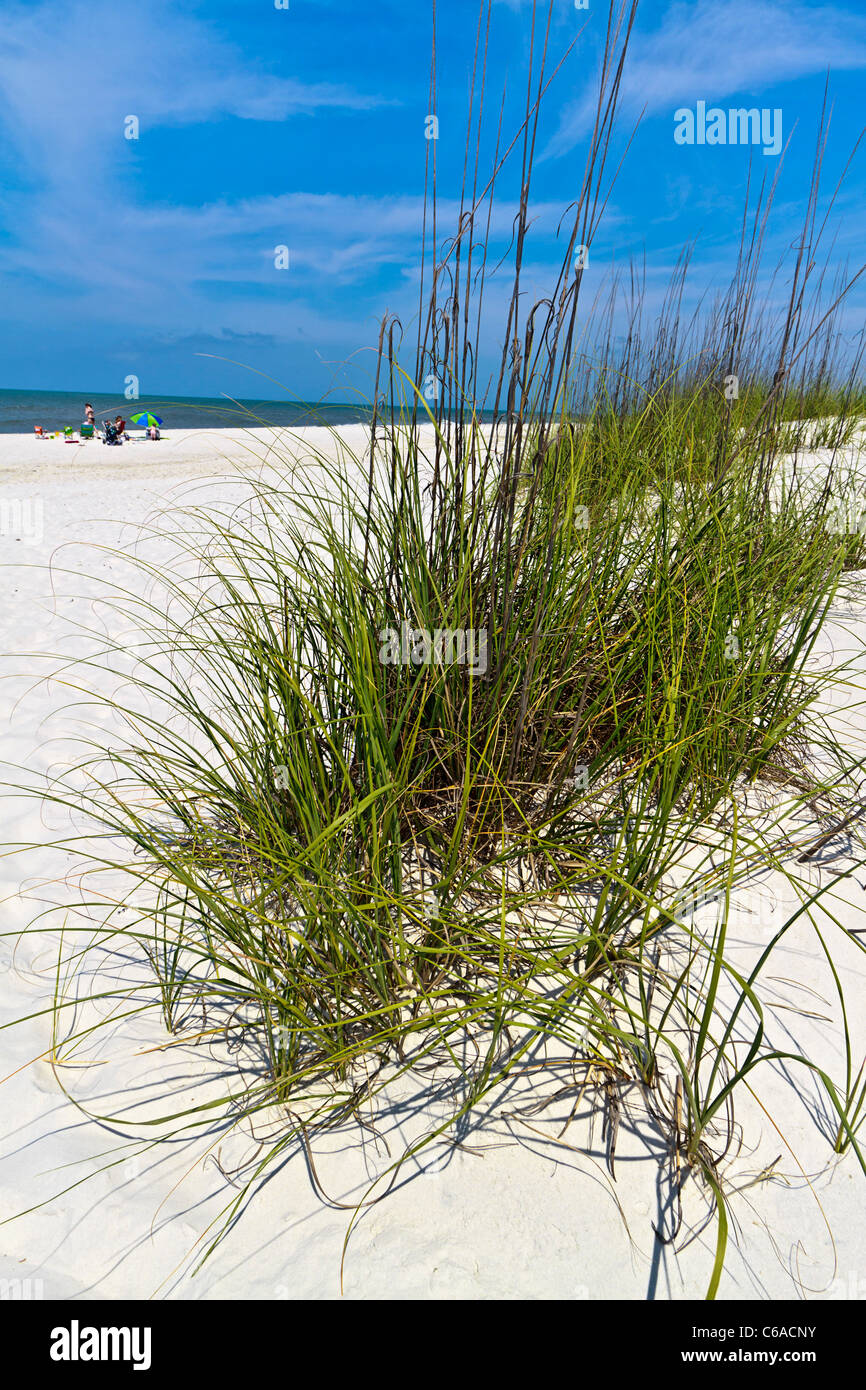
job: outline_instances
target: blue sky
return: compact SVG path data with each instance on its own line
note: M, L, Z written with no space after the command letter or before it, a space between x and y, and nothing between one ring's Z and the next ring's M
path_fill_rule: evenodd
M411 328L416 303L428 96L431 5L424 0L293 0L286 11L265 0L6 0L0 32L0 387L118 392L133 373L147 394L272 396L283 394L252 372L196 354L218 354L279 379L294 397L352 399L352 388L364 390L379 317L390 309ZM754 177L774 176L780 161L744 146L680 146L673 139L675 109L696 104L781 108L786 151L768 247L770 263L798 236L827 70L834 109L824 184L831 191L861 129L866 13L862 5L802 0L642 0L626 73L617 146L644 113L591 253L590 288L614 267L646 254L648 307L655 308L682 245L697 238L692 296L724 280L732 265L750 156ZM555 0L551 50L557 55L582 30L577 46L546 98L534 187L536 219L527 257L527 289L540 295L553 286L560 249L556 228L581 179L606 0L577 11L572 0ZM459 190L476 14L475 0L438 0L440 226L447 229ZM491 116L506 86L504 129L519 125L533 0L495 0L488 68ZM866 182L866 148L856 156L828 232L836 259L860 266ZM517 170L504 181L494 225L494 250L508 244ZM845 313L851 332L863 325L866 294L858 284ZM496 342L498 300L494 288L485 333L490 348ZM274 268L274 247L289 246L289 271ZM124 139L124 121L134 114L140 123L138 140Z

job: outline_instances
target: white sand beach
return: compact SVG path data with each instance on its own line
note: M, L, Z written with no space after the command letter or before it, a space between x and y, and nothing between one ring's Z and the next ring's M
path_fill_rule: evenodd
M258 1139L242 1131L215 1145L179 1139L130 1157L129 1136L74 1107L50 1063L54 952L60 917L0 956L0 1020L5 1024L31 1013L29 1021L1 1033L0 1280L29 1280L48 1298L328 1299L341 1297L341 1258L353 1206L392 1158L442 1102L433 1092L407 1087L377 1114L377 1134L349 1124L316 1143L314 1155L292 1146L199 1273L191 1273L216 1218L232 1195L231 1172L255 1150ZM359 1219L345 1255L342 1294L356 1299L702 1299L713 1263L715 1223L697 1182L685 1183L682 1231L672 1245L657 1241L653 1229L671 1230L669 1155L637 1095L624 1099L613 1178L606 1163L600 1112L590 1119L588 1098L559 1139L576 1099L573 1091L531 1114L544 1088L554 1094L563 1079L552 1056L549 1068L517 1080L480 1108L455 1145L438 1144L403 1169L392 1192ZM57 844L71 833L68 813L14 792L22 768L30 781L78 761L82 719L56 657L82 655L91 639L75 626L110 621L92 607L107 580L124 584L137 527L176 500L202 505L243 498L243 473L291 453L302 471L309 431L169 431L164 439L108 447L0 434L0 558L3 564L2 665L3 858L0 887L5 932L25 928L49 905L65 904L80 923L80 894L70 855ZM833 1119L814 1079L781 1062L754 1071L739 1094L737 1121L742 1141L724 1163L735 1225L719 1291L723 1300L866 1298L866 1209L856 1157L834 1158L828 1138ZM230 1084L227 1062L214 1048L171 1047L155 1011L118 1020L63 1080L93 1115L115 1115L129 1097L144 1105L175 1094L203 1102ZM845 1063L831 971L814 931L805 920L787 935L775 960L767 1028L777 1047L804 1054L841 1078ZM813 884L834 883L823 903L853 932L866 932L866 877L850 869L852 845L843 833L802 870ZM758 891L767 915L741 911L728 948L736 962L750 964L793 901L784 877L763 876ZM850 686L838 695L837 710L866 696L866 609L839 603L822 636L823 649L855 656ZM847 991L856 1070L866 1049L866 958L836 933L833 958ZM866 756L866 711L842 712L849 748ZM363 459L368 431L356 425L339 432L347 447ZM168 529L148 542L150 559L172 550ZM334 449L336 436L320 429L315 443ZM90 736L97 737L99 712L90 709Z

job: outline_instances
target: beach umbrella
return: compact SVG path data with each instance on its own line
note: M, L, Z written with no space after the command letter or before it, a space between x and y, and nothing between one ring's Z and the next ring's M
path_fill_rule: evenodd
M149 412L141 412L130 417L131 423L137 425L144 425L145 427L162 426L163 423L162 419Z

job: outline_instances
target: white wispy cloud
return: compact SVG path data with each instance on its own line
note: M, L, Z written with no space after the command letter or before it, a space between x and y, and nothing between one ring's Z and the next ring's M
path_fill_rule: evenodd
M424 205L421 196L383 197L297 192L230 202L219 200L203 206L131 205L117 199L93 199L85 218L71 217L61 201L25 199L28 232L0 247L0 268L8 285L27 284L23 294L32 312L48 311L63 303L66 314L98 319L122 306L124 322L158 324L166 331L242 331L254 322L262 331L278 335L299 328L332 340L345 332L353 340L342 296L350 288L357 320L381 314L386 305L398 313L414 313ZM518 203L506 200L496 205L491 221L491 254L494 260L508 246ZM533 211L535 229L547 247L562 215L559 203L539 203ZM441 228L449 231L458 224L459 203L444 198L437 209ZM286 272L275 267L275 248L288 246L291 266ZM19 297L11 288L9 306Z
M143 140L149 128L233 118L274 122L326 108L364 109L385 104L385 98L334 83L304 82L294 75L274 76L198 15L185 14L174 0L39 0L5 6L0 34L0 140L20 175L0 196L5 236L0 244L0 266L6 279L5 312L45 312L62 305L65 312L130 321L137 313L156 320L167 329L232 325L240 332L251 313L243 291L256 295L255 321L267 317L269 331L286 319L286 293L280 292L269 306L260 290L275 283L274 245L290 244L293 264L291 295L309 293L316 277L335 283L363 275L383 260L398 261L421 217L418 201L294 194L180 207L140 201L127 176L131 150L122 133L126 116L138 116ZM337 314L334 328L346 329L345 315ZM236 295L226 308L225 291Z
M127 115L137 115L143 132L150 128L219 119L228 116L257 121L277 121L326 108L367 109L384 104L383 97L338 84L302 81L295 77L274 76L200 17L189 15L168 0L40 0L5 5L0 33L0 117L5 141L25 157L41 186L50 189L78 186L107 172L124 158L123 122Z
M866 14L839 7L796 0L680 0L666 8L661 25L651 32L636 30L631 43L622 91L621 110L624 117L635 119L644 109L649 116L703 98L714 102L734 94L756 93L773 85L829 70L857 70L866 68ZM596 90L591 82L576 100L564 105L558 130L545 153L548 157L565 153L592 129Z

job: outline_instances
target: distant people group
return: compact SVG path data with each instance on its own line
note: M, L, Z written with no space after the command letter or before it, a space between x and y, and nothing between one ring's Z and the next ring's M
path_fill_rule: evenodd
M117 415L113 423L107 420L103 426L104 433L103 438L104 442L110 444L119 444L122 439L130 439L126 429L126 422L122 416ZM97 424L93 405L87 401L84 406L84 417L82 429L90 433L95 432Z
M34 425L35 438L43 440L63 437L66 443L82 444L89 439L98 438L102 443L118 445L131 439L125 418L119 414L112 421L106 420L100 425L97 421L93 404L87 401L84 405L83 421L78 431L68 424L61 430L46 430L41 424ZM161 420L149 412L143 412L133 418L133 423L146 424L144 438L151 440L159 440Z
M102 442L113 445L118 445L124 440L129 440L130 436L127 430L127 421L118 413L113 422L107 420L103 426ZM84 416L83 427L90 433L96 431L97 425L93 404L87 402L84 407ZM149 426L146 431L146 438L157 440L161 437L157 426Z

